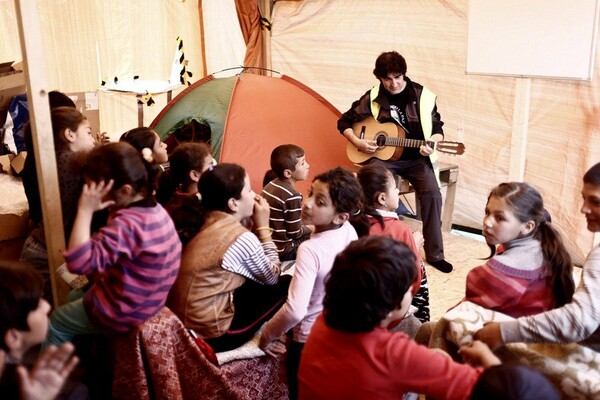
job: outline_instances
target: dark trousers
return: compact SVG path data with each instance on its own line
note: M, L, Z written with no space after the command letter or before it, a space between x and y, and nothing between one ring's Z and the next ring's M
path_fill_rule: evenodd
M287 373L289 393L289 399L294 400L298 399L298 374L301 354L304 346L304 343L297 342L292 340L287 351Z
M223 335L219 337L205 340L213 349L216 353L234 349L249 341L265 322L273 316L286 301L289 285L292 277L288 275L284 275L279 278L279 282L275 285L263 285L248 279L242 286L235 290L234 295L234 304L235 310L233 319L229 330Z
M426 157L415 160L386 161L384 164L393 174L401 176L409 181L413 187L420 204L420 213L423 225L424 247L427 261L436 261L444 259L443 241L441 227L442 196L432 167Z

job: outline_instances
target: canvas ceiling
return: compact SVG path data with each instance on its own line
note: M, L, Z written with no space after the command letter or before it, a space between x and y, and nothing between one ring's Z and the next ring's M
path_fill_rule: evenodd
M480 227L487 194L492 186L508 179L509 161L516 78L465 75L467 32L467 0L428 1L404 0L312 0L308 1L277 1L273 4L271 42L272 68L296 79L315 90L343 112L351 102L376 83L371 73L374 60L380 52L395 49L407 57L409 77L427 86L438 95L438 107L445 124L446 137L451 140L463 139L468 151L462 158L441 157L442 161L459 164L460 172L454 217L454 224ZM97 89L96 41L99 47L103 75L136 74L148 79L164 79L168 76L175 38L182 36L194 79L228 66L239 66L242 58L234 48L239 46L239 28L232 17L230 4L234 1L137 0L125 1L103 0L38 0L42 23L44 60L49 86L66 92ZM582 173L600 159L600 72L596 66L592 82L532 79L525 170L525 180L539 187L554 221L585 254L590 249L593 239L579 213ZM131 96L101 93L101 124L107 131L118 132L137 124L136 101ZM0 0L0 60L21 59L12 0ZM149 123L167 101L164 95L156 96L157 107L145 108L144 122ZM205 21L204 34L206 52L206 60L202 59L198 4L202 4ZM457 138L457 128L463 128L463 138Z
M444 128L447 140L464 140L467 151L460 159L441 155L441 161L459 164L460 168L453 223L480 228L487 195L493 186L508 179L509 159L516 78L465 74L467 37L467 0L428 1L410 0L342 0L312 0L308 1L277 1L274 6L271 46L273 69L298 79L322 95L341 111L346 111L351 103L377 82L372 74L374 60L383 51L396 50L406 57L409 78L427 86L438 95L438 108L445 123ZM532 79L525 171L525 179L539 188L555 223L587 254L593 240L579 211L580 205L581 177L589 167L600 160L600 70L596 66L592 82L578 81ZM457 137L457 128L463 128L463 138Z
M131 77L135 75L147 80L166 80L169 76L178 37L182 37L186 59L192 60L188 68L198 79L204 75L202 56L198 3L194 1L164 0L83 0L38 0L42 40L40 46L44 54L43 60L39 60L44 66L49 90L56 89L66 92L95 91L99 86L99 75L96 48L98 48L102 78ZM138 125L137 101L134 95L105 92L99 92L100 114L101 127L114 137ZM14 4L14 0L0 0L0 61L22 61ZM166 103L167 98L165 94L153 96L157 106L144 108L144 123L149 124Z

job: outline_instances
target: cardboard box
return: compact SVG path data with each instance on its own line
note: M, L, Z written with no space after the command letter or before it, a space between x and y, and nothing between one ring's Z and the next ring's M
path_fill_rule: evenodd
M11 162L11 166L13 171L15 175L19 175L23 169L27 153L28 152L24 151L16 155Z
M24 151L19 153L18 155L8 154L0 156L0 161L1 173L6 173L10 175L18 176L21 172L23 170L27 152Z
M66 95L74 101L78 110L85 116L90 123L93 134L101 133L98 100L98 94L95 90L94 92L84 92L66 93Z
M1 170L0 172L10 174L12 174L11 161L16 157L12 154L8 154L0 156L0 166Z
M4 174L0 174L0 185L3 191L0 200L0 241L8 240L26 236L28 228L28 204L21 179Z
M22 215L8 214L0 214L0 241L3 241L27 236L28 230L28 213Z

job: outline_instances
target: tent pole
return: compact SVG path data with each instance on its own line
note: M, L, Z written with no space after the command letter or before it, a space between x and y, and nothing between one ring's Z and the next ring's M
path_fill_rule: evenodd
M56 270L64 261L62 254L65 248L64 232L56 163L51 119L49 107L47 84L43 62L43 55L37 0L15 0L15 4L27 89L28 105L32 130L33 148L36 161L36 166L50 272L53 301L55 306L65 303L68 291L68 287L65 282L57 277Z
M271 31L266 29L262 29L262 35L263 47L262 55L264 68L266 68L265 74L268 76L273 76L272 72L271 43ZM261 10L261 14L270 21L272 17L272 0L258 0L259 8Z

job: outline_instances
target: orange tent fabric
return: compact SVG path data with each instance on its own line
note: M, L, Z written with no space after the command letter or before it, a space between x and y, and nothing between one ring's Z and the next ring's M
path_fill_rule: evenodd
M341 113L316 92L292 78L285 76L279 78L253 74L241 74L232 78L222 78L208 77L191 86L171 101L151 124L163 139L184 122L194 119L209 123L212 129L213 155L221 162L237 163L243 166L249 174L254 191L262 191L262 180L265 173L270 167L269 162L271 150L280 144L293 143L303 148L308 162L311 166L308 182L299 182L297 189L305 195L314 176L336 166L343 166L354 171L354 166L345 155L346 140L337 130L336 123ZM217 87L216 82L222 79L233 79L234 83L231 92L229 104L223 104L223 93L202 89L202 85ZM214 112L215 108L225 109L222 113ZM224 121L216 121L220 115L224 115ZM222 124L222 136L219 129Z

